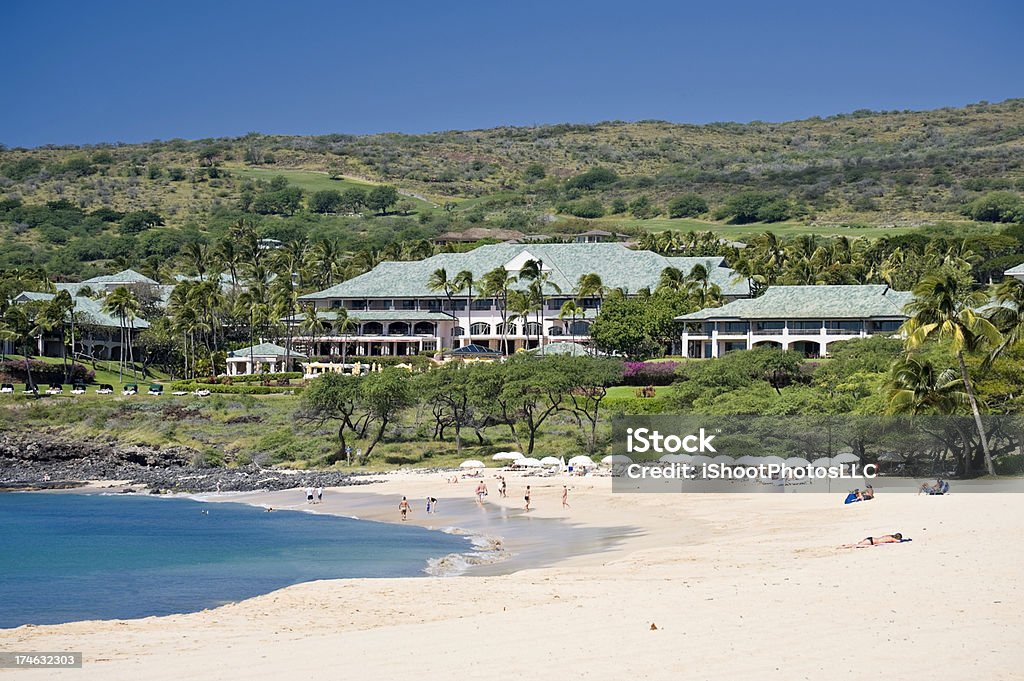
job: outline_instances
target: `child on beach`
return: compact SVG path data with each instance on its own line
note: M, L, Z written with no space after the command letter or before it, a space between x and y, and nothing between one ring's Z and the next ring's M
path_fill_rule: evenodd
M406 521L407 515L410 511L410 506L407 498L403 496L402 500L399 505L399 509L401 514L402 521Z
M531 489L527 484L524 498L525 502L525 511L530 511Z
M430 514L436 512L437 499L429 496L426 499L426 513Z
M317 488L316 492L317 498L317 503L322 503L323 492L323 488L322 486Z
M507 488L505 479L503 476L499 476L500 484L499 491L500 497L505 498L507 497Z

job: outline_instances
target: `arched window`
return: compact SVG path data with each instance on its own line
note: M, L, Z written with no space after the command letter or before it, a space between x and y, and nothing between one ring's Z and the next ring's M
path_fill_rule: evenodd
M470 330L472 335L491 335L491 327L489 324L481 322L472 324Z
M508 323L507 326L500 323L495 326L495 334L500 335L504 334L505 335L512 336L517 335L518 329L517 325L513 323Z
M453 336L458 337L464 335L465 331L463 327L459 326L455 326L453 329L452 334Z
M559 326L553 326L548 328L548 336L561 336L564 332L563 327Z
M404 322L393 322L389 324L389 331L390 335L409 335L409 324Z
M383 325L379 322L368 322L363 325L362 331L363 335L383 335Z
M416 322L413 328L413 333L416 335L435 335L435 326L433 322Z
M529 336L538 336L542 334L543 327L540 323L534 322L530 322L525 325L525 334Z

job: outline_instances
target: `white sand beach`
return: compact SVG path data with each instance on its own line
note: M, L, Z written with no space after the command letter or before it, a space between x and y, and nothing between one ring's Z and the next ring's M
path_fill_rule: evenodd
M336 580L308 583L200 613L126 621L83 622L0 631L0 650L82 651L84 668L36 673L40 677L115 680L357 678L370 680L415 678L716 679L1019 679L1024 675L1019 633L1024 630L1024 601L1018 577L1024 557L1024 496L1017 494L954 494L944 497L881 493L875 501L844 506L841 494L741 494L643 495L613 494L609 478L509 478L509 499L500 499L489 470L487 508L508 529L507 552L542 544L553 527L574 526L603 538L554 563L504 574L445 578ZM384 476L379 484L327 490L318 511L398 521L397 499L408 495L414 510L409 522L435 527L470 525L473 518L445 515L449 507L471 508L475 481L447 484L442 474L401 473ZM301 490L266 494L224 495L227 500L304 509ZM910 543L841 550L837 545L895 531L914 539ZM421 501L430 494L440 499L439 514L426 516ZM524 485L533 486L533 512L521 512ZM562 482L570 485L569 510L561 507ZM30 673L0 670L3 679ZM565 531L551 535L564 542Z

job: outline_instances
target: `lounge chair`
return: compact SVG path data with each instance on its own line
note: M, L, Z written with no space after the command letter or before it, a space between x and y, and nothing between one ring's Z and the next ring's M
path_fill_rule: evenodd
M207 397L212 394L210 390L204 388L198 389L194 391L193 395L200 397Z
M163 394L164 386L160 384L150 384L148 391L148 395L156 396L160 396Z
M190 394L186 391L180 390L176 391L173 391L171 394L174 396L184 396Z
M38 387L33 385L25 384L21 394L28 395L34 395L38 396L39 392L38 391Z
M46 394L51 395L57 395L62 394L63 388L61 384L50 384L49 388L46 390Z
M13 384L7 383L3 383L5 384L0 385L0 394L14 394L14 388Z
M126 396L130 396L138 394L138 388L137 384L126 384L122 390L122 395Z
M99 388L95 393L102 395L106 395L113 394L113 386L109 384L101 384Z
M81 383L75 383L71 391L71 394L76 395L86 394L86 386Z

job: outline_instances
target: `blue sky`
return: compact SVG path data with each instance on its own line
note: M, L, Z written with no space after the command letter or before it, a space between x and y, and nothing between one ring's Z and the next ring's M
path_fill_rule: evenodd
M658 119L682 122L785 120L864 109L923 109L1024 96L1024 2L815 1L619 2L532 2L280 2L178 1L169 3L7 0L0 12L5 28L0 83L0 142L10 146L226 136L254 131L292 134L410 132L567 122Z

